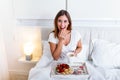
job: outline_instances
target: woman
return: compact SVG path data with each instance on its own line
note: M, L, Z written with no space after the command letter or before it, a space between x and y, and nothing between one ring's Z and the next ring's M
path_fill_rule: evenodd
M69 14L66 10L60 10L56 16L54 20L54 31L50 33L48 41L50 45L51 52L54 60L62 60L66 61L67 59L66 53L67 54L69 52L73 52L74 54L75 55L76 55L80 52L82 48L81 37L79 33L77 31L73 30L72 29L72 25L71 18Z

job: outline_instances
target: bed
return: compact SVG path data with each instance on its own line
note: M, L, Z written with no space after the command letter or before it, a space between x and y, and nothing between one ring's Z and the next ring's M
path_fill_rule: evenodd
M83 49L80 55L78 55L79 57L79 61L83 61L85 62L87 66L88 72L90 76L88 79L89 80L120 80L120 58L120 39L119 35L120 33L120 27L75 27L77 28L72 28L79 31L82 37ZM29 73L29 77L28 80L52 80L51 76L50 78L51 66L53 62L53 59L50 52L49 45L47 41L48 35L52 28L42 28L42 34L46 33L47 31L46 36L42 36L43 42L43 55L39 61L34 68L31 69Z

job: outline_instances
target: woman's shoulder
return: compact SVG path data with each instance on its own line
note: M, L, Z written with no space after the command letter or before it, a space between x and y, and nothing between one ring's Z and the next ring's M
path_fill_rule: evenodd
M54 36L54 32L53 31L49 33L49 37L52 36L53 37Z
M57 43L58 41L58 39L54 37L54 32L51 32L49 35L48 42Z

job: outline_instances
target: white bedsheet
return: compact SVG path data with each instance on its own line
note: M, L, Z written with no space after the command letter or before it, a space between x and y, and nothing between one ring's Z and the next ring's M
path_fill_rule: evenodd
M48 57L43 55L41 59L36 65L35 67L31 69L29 73L29 77L28 80L52 80L51 76L50 78L51 65L53 61L53 60L48 58ZM120 75L119 77L120 73L120 69L106 69L98 67L94 67L88 60L86 63L88 71L88 72L90 76L88 80L120 80Z

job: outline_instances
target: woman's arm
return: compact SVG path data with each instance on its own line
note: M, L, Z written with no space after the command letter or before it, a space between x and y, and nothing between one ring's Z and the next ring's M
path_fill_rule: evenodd
M74 52L76 56L82 49L82 44L81 40L79 40L76 48L75 52Z
M49 42L52 55L54 59L54 60L58 60L61 54L63 44L63 40L59 40L58 44L55 44L51 42Z
M63 30L61 30L58 35L58 40L59 40L58 44L56 44L49 42L52 55L54 59L54 60L58 60L61 54L62 48L62 47L65 41L65 31Z

